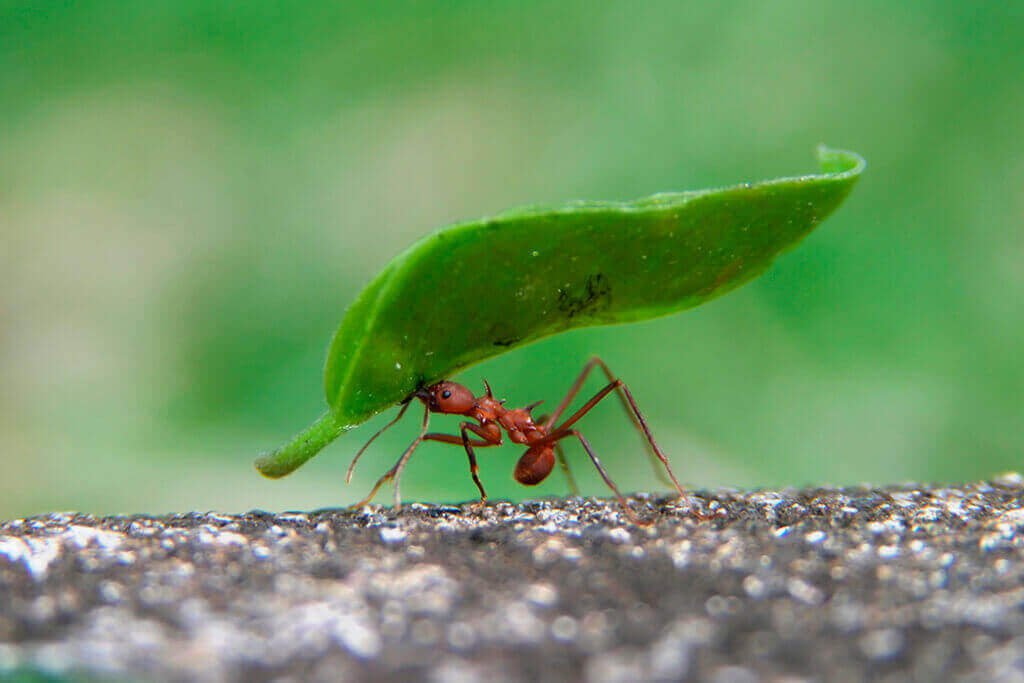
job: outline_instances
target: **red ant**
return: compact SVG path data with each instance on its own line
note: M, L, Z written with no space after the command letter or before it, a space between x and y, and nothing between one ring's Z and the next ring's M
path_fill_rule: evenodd
M352 507L360 507L370 502L384 483L394 480L395 509L400 509L400 476L414 451L424 440L463 446L468 456L471 475L481 495L480 503L487 502L487 495L478 475L478 466L474 449L502 445L504 429L511 441L529 447L516 464L514 476L519 483L529 486L538 485L551 473L557 458L575 494L576 486L558 442L573 435L578 439L606 484L614 493L625 512L634 522L638 521L618 488L609 476L588 441L573 425L611 393L616 392L626 410L681 496L686 495L674 474L666 457L656 442L628 387L614 375L600 358L594 357L586 365L562 401L550 415L534 421L530 413L542 400L518 409L505 409L503 400L496 400L488 383L484 382L486 393L476 398L466 386L445 380L417 390L404 403L397 416L371 437L355 456L347 471L346 482L350 481L357 461L373 441L402 418L414 398L418 398L425 406L420 434L406 449L392 468L379 478L366 498ZM605 386L560 425L553 426L579 392L588 375L596 367L600 367L609 381ZM460 436L427 432L430 413L463 415L477 422L460 422Z

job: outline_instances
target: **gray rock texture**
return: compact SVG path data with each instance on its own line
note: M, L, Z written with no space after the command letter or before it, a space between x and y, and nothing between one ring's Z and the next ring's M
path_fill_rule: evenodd
M630 505L652 525L631 524L614 501L575 498L488 506L408 505L400 512L380 507L300 513L190 514L99 518L66 512L0 524L0 672L24 671L157 681L637 681L705 680L720 683L826 681L1024 681L1024 481L1016 474L995 481L951 487L901 487L700 493L687 500L634 495Z

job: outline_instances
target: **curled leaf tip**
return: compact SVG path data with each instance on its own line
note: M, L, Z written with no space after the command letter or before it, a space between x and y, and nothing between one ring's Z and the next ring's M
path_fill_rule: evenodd
M866 169L866 160L855 152L828 147L824 144L819 144L816 150L822 173L838 175L847 174L858 176Z

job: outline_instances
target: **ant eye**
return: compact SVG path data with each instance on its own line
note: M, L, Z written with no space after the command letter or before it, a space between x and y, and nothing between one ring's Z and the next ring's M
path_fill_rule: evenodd
M441 395L443 399L449 399L452 395L450 390L444 390Z

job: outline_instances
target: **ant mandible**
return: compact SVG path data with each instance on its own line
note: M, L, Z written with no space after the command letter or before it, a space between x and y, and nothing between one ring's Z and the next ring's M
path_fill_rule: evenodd
M392 468L379 478L366 498L352 507L360 507L370 502L384 483L394 481L395 510L401 507L400 484L401 474L416 448L425 440L463 446L468 458L471 475L480 493L480 503L487 502L487 494L479 478L475 449L503 445L503 429L510 441L528 448L516 464L514 476L519 483L529 486L540 484L550 473L558 460L575 494L576 486L558 442L569 437L577 438L606 484L614 493L625 512L633 521L638 521L617 486L610 477L587 440L573 425L614 391L682 497L686 495L674 474L667 458L656 442L628 387L614 375L600 358L594 357L586 365L562 401L551 414L535 421L530 414L542 401L535 402L523 408L509 409L503 405L505 401L494 399L489 383L484 382L486 393L478 398L466 386L450 381L442 381L417 390L405 401L397 416L372 436L354 457L347 471L346 482L350 481L358 460L374 440L403 417L413 398L419 399L425 407L420 433L406 449ZM554 426L581 389L588 375L596 367L600 367L609 382L566 420ZM430 413L462 415L474 421L460 422L460 435L427 432Z

